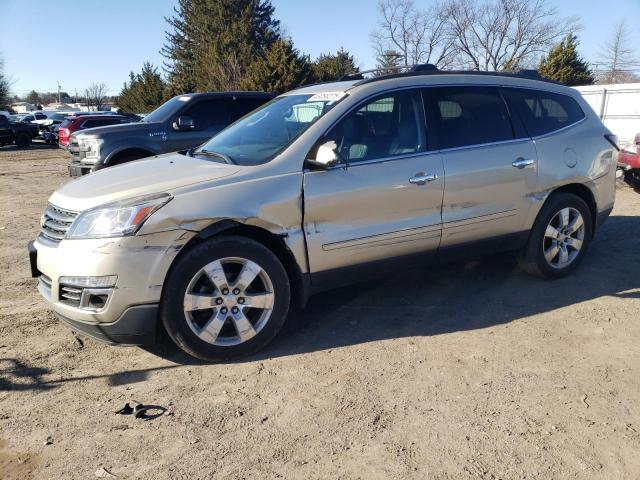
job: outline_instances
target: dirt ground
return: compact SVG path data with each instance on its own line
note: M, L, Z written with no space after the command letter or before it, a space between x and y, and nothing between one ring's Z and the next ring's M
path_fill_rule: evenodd
M639 479L640 470L640 194L624 186L618 189L615 211L596 238L581 268L568 278L552 282L534 279L521 272L511 258L498 257L412 272L315 297L305 312L291 320L275 342L257 356L233 363L209 365L192 361L167 344L149 349L105 346L91 340L79 341L46 310L29 275L26 243L37 235L39 218L52 191L67 181L65 153L40 146L21 152L7 147L0 150L0 479L85 479L92 478L179 479L331 478L336 479ZM167 407L166 414L149 421L113 413L131 400Z

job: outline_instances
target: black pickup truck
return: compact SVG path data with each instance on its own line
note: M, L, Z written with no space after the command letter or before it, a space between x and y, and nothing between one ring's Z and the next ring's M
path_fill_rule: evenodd
M19 147L26 147L30 145L33 138L37 136L39 132L38 126L34 124L16 122L12 122L4 115L0 115L0 147L6 145L15 143Z
M138 122L92 128L76 132L71 135L68 149L70 153L69 172L71 176L81 176L100 169L137 159L148 157L170 152L195 148L241 117L272 99L273 94L258 92L219 92L180 95L169 100Z

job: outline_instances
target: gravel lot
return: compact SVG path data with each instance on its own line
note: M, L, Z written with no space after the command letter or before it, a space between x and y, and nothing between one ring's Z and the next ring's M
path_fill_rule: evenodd
M613 215L599 232L583 265L571 277L548 283L523 274L512 259L500 257L416 271L315 297L305 312L290 321L275 343L257 356L236 363L210 365L193 362L168 344L150 349L108 347L87 339L79 341L46 310L29 275L26 243L37 235L39 218L52 191L66 181L66 155L59 150L35 146L27 151L0 148L0 478L85 479L112 474L118 478L162 479L257 478L429 479L640 478L640 193L620 186ZM131 400L167 407L167 414L148 421L113 414Z

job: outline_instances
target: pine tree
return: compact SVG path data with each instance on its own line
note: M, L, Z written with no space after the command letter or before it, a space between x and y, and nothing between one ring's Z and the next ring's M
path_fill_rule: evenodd
M335 81L346 75L357 73L359 70L355 63L355 58L342 48L335 54L321 54L311 65L311 81L318 82Z
M34 90L31 90L27 95L25 99L27 102L35 105L39 103L40 99L40 96L38 92Z
M551 49L547 57L542 59L538 70L541 75L547 78L561 82L568 86L587 85L593 84L595 80L587 62L580 57L577 52L578 41L576 35L572 34L568 34L560 43Z
M395 51L390 50L386 50L376 57L377 63L376 67L379 69L376 75L385 75L394 73L398 72L396 68L393 68L401 65L402 58L401 54Z
M167 59L165 66L168 75L169 91L171 95L195 91L223 90L229 82L228 78L220 79L220 72L229 70L230 57L234 57L234 67L243 76L250 64L256 59L264 56L267 51L280 36L279 22L273 17L274 9L269 0L179 0L174 17L166 19L172 30L166 33L166 42L160 53Z
M137 113L146 113L151 111L158 107L163 101L165 88L165 83L162 78L156 67L147 62L143 66L141 72L137 74L131 72L129 78L129 83L125 83L121 92L117 100L117 104L121 111Z
M256 60L249 67L243 85L248 90L260 90L279 94L300 86L306 82L310 75L310 66L308 57L299 54L298 50L294 48L292 42L287 39L280 39L273 43L264 56Z

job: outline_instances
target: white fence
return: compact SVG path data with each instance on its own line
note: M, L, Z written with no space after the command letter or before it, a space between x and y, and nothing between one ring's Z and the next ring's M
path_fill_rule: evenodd
M635 146L633 140L636 134L640 133L640 83L597 85L575 87L600 117L607 128L619 138L620 146L625 149L635 151Z

